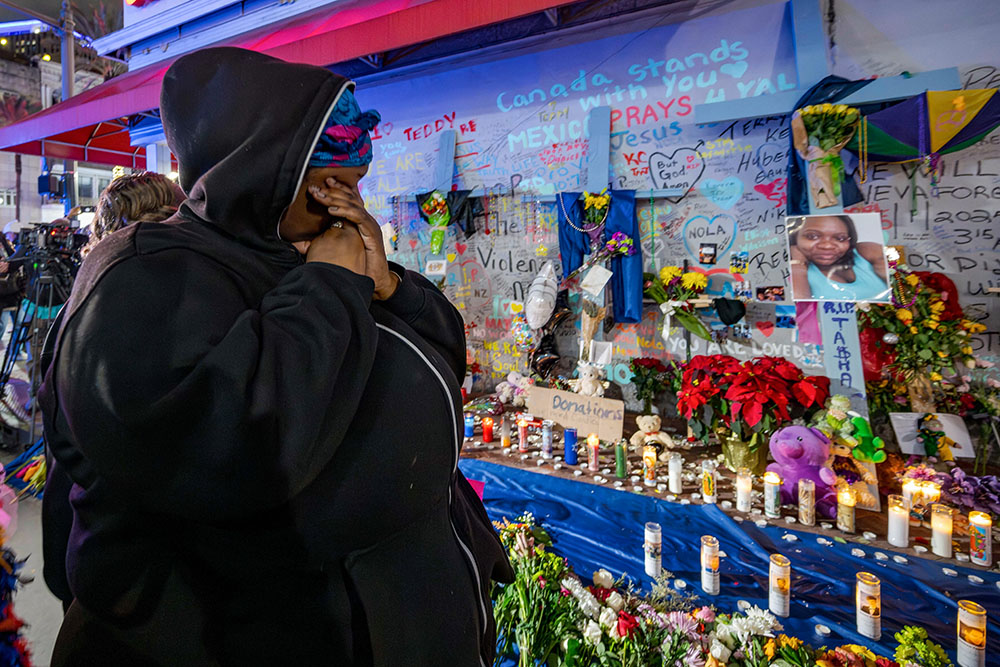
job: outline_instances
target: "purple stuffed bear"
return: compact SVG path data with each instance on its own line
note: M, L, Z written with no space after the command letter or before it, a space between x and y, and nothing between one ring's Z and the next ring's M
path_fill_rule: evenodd
M836 515L836 492L833 486L836 480L834 471L824 465L829 457L831 444L827 436L820 430L803 426L789 426L776 431L770 438L769 449L776 462L767 466L767 470L777 473L783 479L782 494L782 503L797 503L798 495L798 480L803 479L811 479L815 484L815 499L817 512L830 519Z

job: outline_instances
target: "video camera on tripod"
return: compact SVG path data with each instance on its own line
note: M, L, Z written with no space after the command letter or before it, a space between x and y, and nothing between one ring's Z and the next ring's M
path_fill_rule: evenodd
M88 237L69 225L64 218L50 224L34 224L20 228L18 235L17 249L6 257L9 272L21 271L25 284L23 297L19 304L0 372L0 400L10 405L10 378L17 359L27 343L31 345L29 362L30 396L34 397L41 380L39 357L45 338L55 322L62 305L68 300L81 259L79 250L86 244ZM21 408L6 406L22 422L28 422L30 430L30 442L34 439L36 405L32 402L30 418ZM5 444L10 437L4 428L0 438ZM3 245L9 253L9 245L4 237Z

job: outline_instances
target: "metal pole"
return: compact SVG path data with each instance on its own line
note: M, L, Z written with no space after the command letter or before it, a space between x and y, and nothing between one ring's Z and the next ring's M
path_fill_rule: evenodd
M61 47L62 83L62 98L65 102L74 95L75 77L75 39L74 30L75 26L70 0L63 0L61 14L62 42ZM77 200L77 188L75 174L75 161L67 159L64 163L64 175L66 187L66 196L64 201L65 213L69 213L76 204Z

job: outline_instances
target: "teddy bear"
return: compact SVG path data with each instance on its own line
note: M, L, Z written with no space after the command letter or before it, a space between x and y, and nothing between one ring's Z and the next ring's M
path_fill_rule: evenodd
M497 384L495 390L495 394L502 404L508 404L514 407L524 407L526 401L528 388L533 384L533 380L515 371L511 371L508 375L506 380Z
M601 379L602 369L598 366L585 361L578 361L578 370L579 378L576 383L575 392L582 395L603 397L605 388L604 384Z
M836 475L826 464L830 455L831 441L823 432L815 428L793 425L778 430L770 437L769 450L776 462L767 466L767 470L778 474L783 480L781 496L783 503L796 503L798 499L798 481L803 478L810 479L815 483L815 508L821 515L832 518L835 514L837 502L835 489Z
M635 451L641 455L643 445L652 444L656 446L658 452L662 454L674 446L672 439L668 434L660 430L661 420L658 415L640 415L636 417L636 422L639 429L630 437L630 442Z

